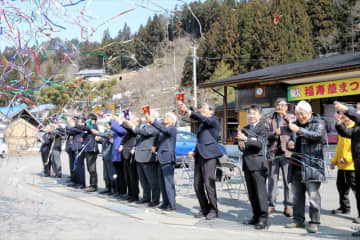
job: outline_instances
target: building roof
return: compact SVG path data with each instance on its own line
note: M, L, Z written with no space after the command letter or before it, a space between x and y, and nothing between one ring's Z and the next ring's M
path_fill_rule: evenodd
M40 125L41 124L39 120L26 109L24 108L14 114L13 115L10 119L14 121L20 118L23 119L29 123L36 127Z
M84 69L75 74L78 75L85 75L89 76L100 75L104 75L105 73L106 72L102 69Z
M31 113L35 113L42 112L46 110L51 110L56 108L56 106L52 104L41 104L43 105L39 105L35 107L30 110Z
M203 83L198 86L201 88L206 88L218 86L231 85L235 85L239 83L250 81L259 81L264 82L274 80L288 79L293 77L306 76L321 73L329 73L338 71L355 69L360 67L360 52L355 52L355 53L326 57L305 61L286 64L277 65L241 74L230 77L213 82Z
M3 116L8 119L12 118L15 114L24 109L26 109L29 107L26 104L22 103L23 104L8 106L0 107L0 111Z

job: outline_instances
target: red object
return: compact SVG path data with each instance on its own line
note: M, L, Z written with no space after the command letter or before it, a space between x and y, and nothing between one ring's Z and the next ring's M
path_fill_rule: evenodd
M177 101L179 101L183 103L184 103L184 93L177 93L176 96Z
M273 23L276 25L278 25L280 23L282 16L283 15L278 15L276 12L273 19Z
M145 114L150 114L150 106L144 106L142 109L144 114L147 115Z
M38 74L42 73L40 71L40 63L35 53L32 49L28 47L28 49L32 54L37 65L37 74Z
M184 103L184 93L177 93L176 96L177 101L180 102ZM180 113L183 114L184 114L184 111L180 110Z
M28 105L38 105L36 103L28 98L23 96L19 96L23 101L24 102Z
M329 145L330 144L336 144L338 141L338 137L337 133L328 133L327 136Z

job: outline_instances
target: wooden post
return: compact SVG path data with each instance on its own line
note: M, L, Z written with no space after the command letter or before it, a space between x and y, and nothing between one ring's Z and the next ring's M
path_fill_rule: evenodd
M227 142L227 127L228 117L228 113L227 96L227 86L224 86L224 92L223 103L224 107L223 118L223 144L225 145Z
M319 99L313 99L311 105L312 105L312 109L314 113L322 114L321 113L321 100Z

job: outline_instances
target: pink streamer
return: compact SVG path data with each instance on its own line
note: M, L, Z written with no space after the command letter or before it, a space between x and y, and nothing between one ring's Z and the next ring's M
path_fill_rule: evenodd
M28 52L29 50L32 54L37 65L37 73L40 74L41 73L40 70L40 63L34 51L30 48L28 48Z
M17 29L18 36L19 50L20 51L22 51L21 38L19 29Z

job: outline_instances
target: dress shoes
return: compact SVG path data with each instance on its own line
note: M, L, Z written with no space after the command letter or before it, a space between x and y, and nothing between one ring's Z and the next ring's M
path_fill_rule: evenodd
M76 186L75 187L75 188L80 189L85 189L87 187L84 185L78 185Z
M115 193L111 196L114 198L119 198L121 195L119 193Z
M305 224L303 223L291 222L293 223L289 223L285 225L285 228L305 228Z
M109 196L113 196L115 193L112 191L107 192L109 193L104 193Z
M67 185L69 187L74 187L79 186L79 184L72 182Z
M310 223L306 229L308 233L314 233L318 232L318 225L316 224Z
M358 217L354 219L353 222L353 223L360 224L360 217Z
M91 186L87 188L83 191L88 192L95 192L98 190L96 189L98 188Z
M130 197L128 200L129 203L135 202L139 200L140 199L136 198Z
M176 212L176 208L166 207L168 208L163 209L163 211L168 212Z
M204 211L200 211L193 216L196 218L202 218L206 217L207 213L202 212Z
M130 197L126 194L122 194L124 195L120 195L119 199L122 200L127 201L129 198Z
M268 222L261 222L260 220L260 222L256 224L254 228L257 230L262 230L270 228L269 227L267 223Z
M218 217L218 213L215 211L210 211L206 216L206 220L212 220Z
M163 204L159 206L158 209L163 210L167 209L168 208L168 204Z
M111 192L110 189L105 189L101 191L100 190L99 194L106 194Z
M337 214L350 214L350 210L346 210L341 208L337 208L339 209L332 210L331 213L336 215Z
M136 200L136 204L143 204L151 202L150 201L142 199L141 199L137 201Z
M150 202L149 204L148 202L148 207L155 207L159 205L159 202Z
M252 218L248 220L243 222L243 224L248 225L256 225L259 221L259 220L255 218Z

